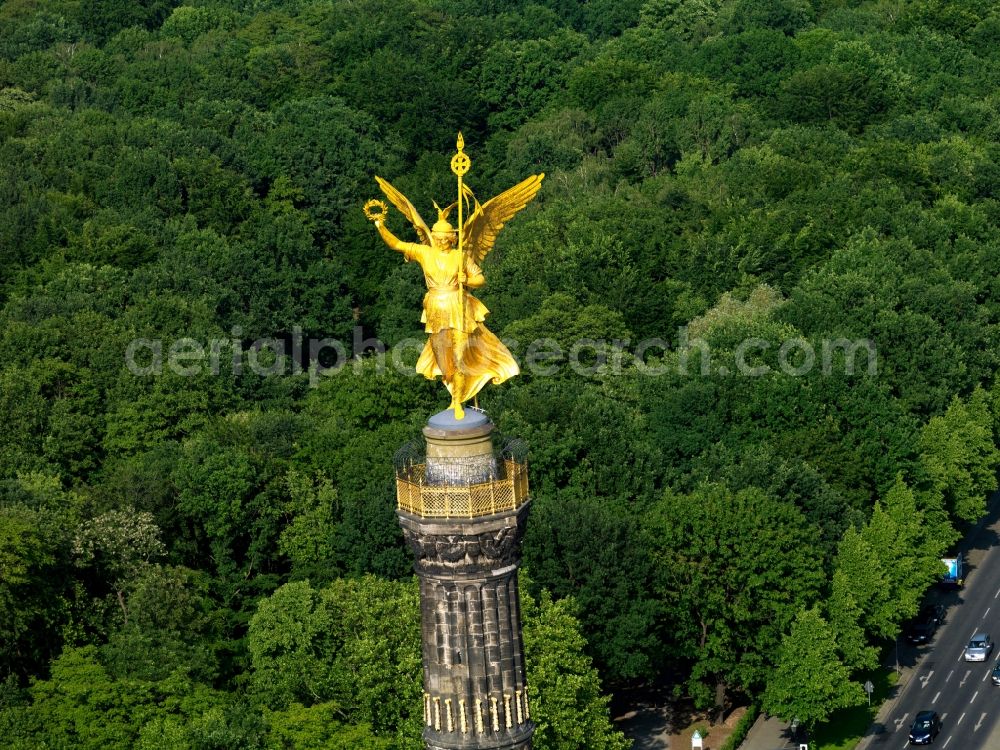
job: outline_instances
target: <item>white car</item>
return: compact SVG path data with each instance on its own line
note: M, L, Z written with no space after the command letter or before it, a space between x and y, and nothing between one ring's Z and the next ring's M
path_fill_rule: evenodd
M973 636L965 650L964 655L964 660L968 662L980 662L988 659L993 649L994 644L989 635L985 633L979 633Z

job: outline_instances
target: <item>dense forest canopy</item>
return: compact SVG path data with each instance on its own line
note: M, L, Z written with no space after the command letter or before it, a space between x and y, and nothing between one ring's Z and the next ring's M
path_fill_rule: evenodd
M540 170L549 175L537 200L506 229L485 265L491 328L525 352L543 338L563 352L481 399L503 431L528 441L534 502L524 547L525 639L539 750L625 747L609 723L605 690L665 678L702 707L762 698L772 713L814 721L862 699L863 676L940 572L938 559L983 512L998 468L1000 293L1000 12L990 0L494 0L148 0L8 0L0 5L0 393L6 420L0 435L0 733L17 748L421 747L417 592L394 514L392 456L447 399L444 390L380 361L375 339L412 366L423 285L418 269L384 248L360 211L382 174L429 213L455 193L447 162L460 129L474 165L466 180L483 199ZM796 667L816 657L835 665L829 681L803 700ZM311 362L253 342L344 341ZM190 364L216 343L214 367ZM609 343L602 353L573 347L582 340Z

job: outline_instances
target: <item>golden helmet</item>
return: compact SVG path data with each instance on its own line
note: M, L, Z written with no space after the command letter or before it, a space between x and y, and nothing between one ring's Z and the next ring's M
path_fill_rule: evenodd
M454 203L442 210L434 201L434 205L438 212L438 219L431 228L431 233L445 233L456 234L457 230L448 222L447 218L452 209L456 206Z

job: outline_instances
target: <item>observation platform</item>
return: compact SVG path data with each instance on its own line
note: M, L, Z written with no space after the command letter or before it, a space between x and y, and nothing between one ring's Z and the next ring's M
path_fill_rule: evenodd
M484 412L469 408L464 420L455 420L451 409L433 416L424 429L425 445L409 444L396 453L395 466L398 510L426 519L471 519L516 511L530 500L524 445L519 441L510 441L500 446L494 445L491 435L494 426Z

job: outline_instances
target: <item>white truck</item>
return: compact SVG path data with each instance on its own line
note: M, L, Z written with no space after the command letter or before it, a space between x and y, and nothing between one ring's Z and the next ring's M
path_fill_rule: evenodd
M954 557L941 559L946 569L939 583L944 587L957 588L961 588L964 583L964 561L960 552Z

